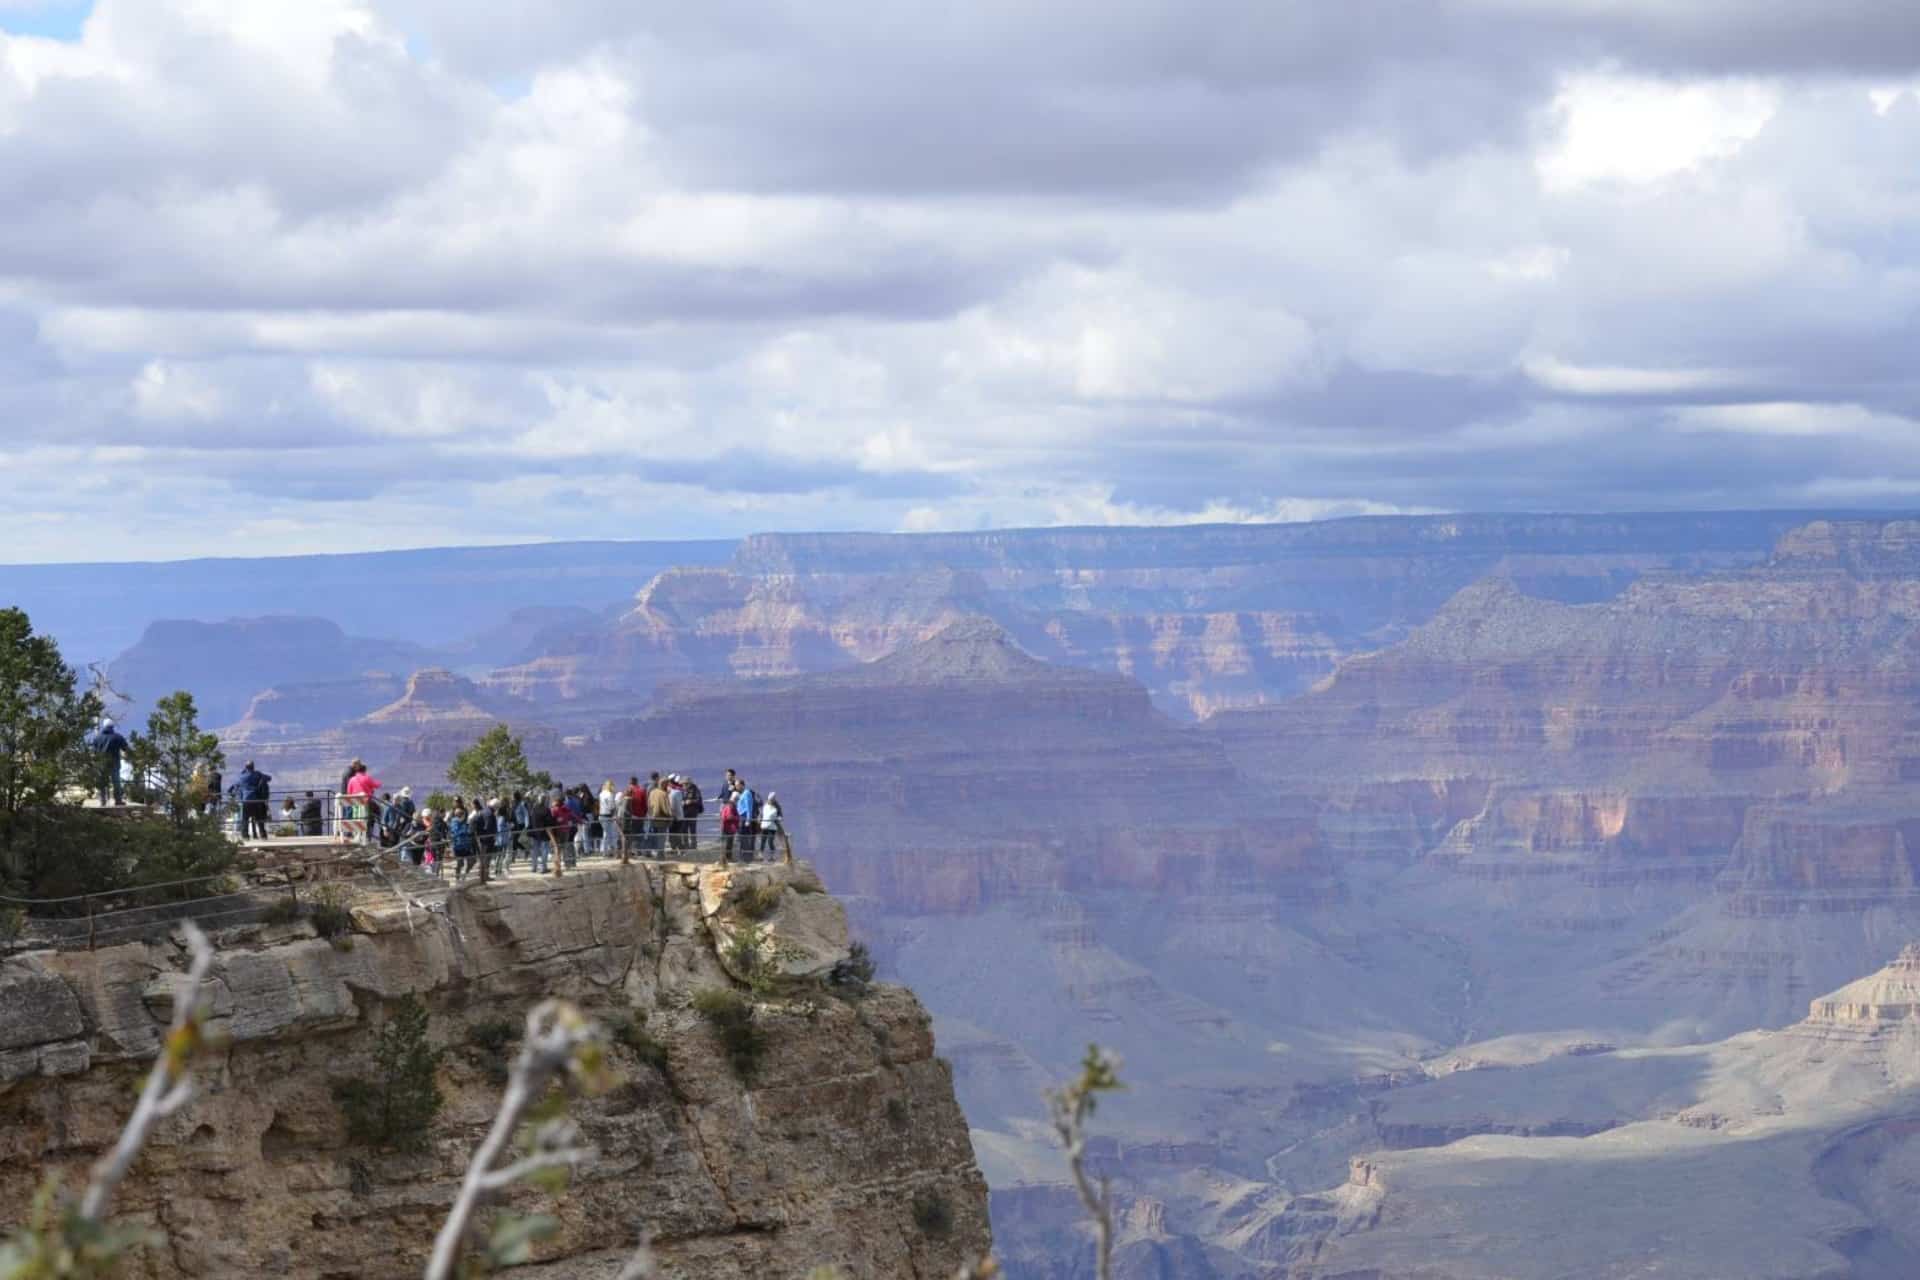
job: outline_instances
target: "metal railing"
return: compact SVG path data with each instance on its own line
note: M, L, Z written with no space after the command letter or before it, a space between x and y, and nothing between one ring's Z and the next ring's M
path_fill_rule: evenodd
M88 949L166 935L184 918L202 925L260 922L283 894L297 916L302 906L301 891L325 884L379 885L400 891L403 902L485 880L560 875L584 865L608 865L627 860L700 863L792 860L792 841L784 830L753 835L725 834L719 817L705 816L680 822L680 830L620 832L589 843L584 822L573 839L557 838L549 827L544 855L539 854L533 830L514 827L504 848L497 838L477 842L474 854L456 859L449 844L415 824L389 845L355 845L331 856L252 866L209 875L54 898L27 899L0 895L0 906L27 911L20 936L1 948L0 953L25 947ZM443 855L428 865L424 856L430 848Z
M262 820L270 838L290 836L323 837L340 834L343 814L342 798L334 789L302 788L297 792L266 800L267 811ZM220 798L211 811L223 827L243 839L248 838L243 825L245 802L229 794ZM289 801L296 805L291 812L284 807ZM276 799L282 807L274 810ZM314 808L308 808L309 802L314 802Z

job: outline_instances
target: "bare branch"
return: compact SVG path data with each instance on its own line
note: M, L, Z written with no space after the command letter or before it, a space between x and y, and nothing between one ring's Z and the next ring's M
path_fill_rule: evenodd
M559 1150L526 1156L500 1169L484 1174L481 1180L481 1190L485 1192L503 1189L536 1172L556 1168L571 1169L582 1163L597 1157L597 1153L593 1148L568 1147Z
M189 920L182 925L192 957L183 989L176 994L172 1023L134 1111L113 1148L94 1165L78 1209L81 1217L98 1222L104 1218L113 1194L160 1119L177 1111L193 1096L192 1056L203 1045L201 989L215 953L198 927Z
M650 1238L644 1235L635 1252L617 1276L615 1280L650 1280L657 1275L655 1260L651 1247Z
M1118 1056L1096 1045L1088 1045L1080 1076L1062 1089L1047 1092L1050 1121L1066 1155L1069 1170L1077 1195L1094 1226L1096 1250L1096 1278L1110 1280L1114 1222L1110 1187L1104 1176L1095 1183L1085 1166L1086 1122L1096 1109L1098 1094L1122 1088L1117 1075L1120 1062Z
M455 1202L437 1238L424 1280L450 1280L474 1215L488 1195L524 1173L575 1162L561 1157L585 1158L588 1152L570 1150L537 1152L499 1169L494 1168L527 1111L539 1100L556 1076L587 1082L598 1069L598 1055L591 1051L600 1038L598 1028L568 1003L550 998L529 1012L522 1046L515 1060L498 1113L470 1163Z

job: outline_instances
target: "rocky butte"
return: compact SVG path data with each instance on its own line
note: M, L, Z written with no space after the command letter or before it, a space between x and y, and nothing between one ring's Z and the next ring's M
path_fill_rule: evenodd
M212 978L214 1024L231 1038L191 1105L164 1122L117 1197L117 1215L155 1228L161 1243L139 1255L132 1274L147 1276L417 1277L466 1162L497 1106L500 1048L482 1048L474 1029L559 994L626 1032L611 1049L626 1082L609 1095L572 1105L597 1156L560 1195L518 1189L512 1206L555 1214L561 1227L518 1276L613 1277L644 1230L651 1233L664 1276L713 1279L803 1275L819 1264L865 1280L946 1276L988 1247L986 1191L928 1016L908 989L876 984L861 998L841 998L817 980L848 954L845 914L806 864L740 870L667 863L585 869L559 880L529 877L459 891L426 912L385 890L353 898L351 933L325 941L304 921L223 928ZM98 950L25 952L0 962L0 1221L17 1220L47 1172L77 1179L117 1133L164 1028L183 963L182 945L162 929L158 936ZM437 1079L446 1101L420 1154L386 1153L350 1143L331 1085L371 1071L369 1044L390 1009L408 995L426 1003L432 1039L446 1047ZM753 1007L767 1042L757 1070L744 1081L690 1004L696 991L742 987L731 939L748 926L764 929L792 985Z

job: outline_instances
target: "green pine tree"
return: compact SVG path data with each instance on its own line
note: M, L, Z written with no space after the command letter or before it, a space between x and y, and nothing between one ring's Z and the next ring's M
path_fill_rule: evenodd
M463 793L482 799L507 796L516 791L545 791L554 785L548 773L532 770L525 755L522 738L513 734L507 724L501 723L494 726L471 746L456 756L448 771L449 780Z

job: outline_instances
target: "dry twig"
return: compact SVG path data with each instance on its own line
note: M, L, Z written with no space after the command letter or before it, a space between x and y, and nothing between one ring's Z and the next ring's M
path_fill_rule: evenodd
M551 1082L561 1078L590 1092L599 1092L607 1083L598 1027L565 1001L548 999L529 1011L523 1043L514 1063L498 1113L468 1167L454 1205L439 1233L424 1280L450 1280L475 1213L488 1197L526 1177L549 1170L570 1170L596 1153L578 1143L578 1128L563 1114L540 1121L532 1131L526 1155L495 1167L524 1117L541 1100Z

